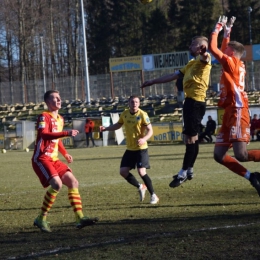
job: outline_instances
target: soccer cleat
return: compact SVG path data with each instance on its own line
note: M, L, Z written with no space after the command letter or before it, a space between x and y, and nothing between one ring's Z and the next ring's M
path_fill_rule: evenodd
M92 218L84 217L80 219L79 222L76 223L76 228L80 229L86 226L90 226L96 224L97 221L98 223L98 218Z
M194 176L193 177L193 172L187 172L187 178L188 180L192 180Z
M154 193L151 197L150 204L157 204L159 201L159 199L157 195L155 194Z
M254 172L250 174L250 176L249 180L251 184L257 191L259 196L260 196L260 173L256 172Z
M140 197L140 201L142 202L144 200L146 191L147 191L147 189L146 185L142 184L141 184L138 190Z
M49 225L49 222L48 222L44 220L40 219L39 215L34 221L34 226L38 227L42 232L46 232L48 233L52 232Z
M180 176L177 175L173 176L173 181L168 185L172 188L174 188L179 186L187 180L187 176L183 177L178 177Z

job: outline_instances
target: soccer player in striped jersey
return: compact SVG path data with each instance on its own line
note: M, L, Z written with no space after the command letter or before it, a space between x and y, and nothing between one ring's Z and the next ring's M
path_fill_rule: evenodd
M248 99L247 94L245 91L245 72L246 74L244 63L240 60L244 52L244 47L241 43L234 41L230 41L230 37L231 29L236 18L232 16L228 22L228 18L222 15L217 23L211 35L211 39L209 45L212 55L219 61L222 66L222 72L220 82L220 98L218 104L218 106L224 109L223 122L220 130L216 138L214 153L214 159L219 163L223 165L235 173L249 180L260 196L260 174L256 172L252 173L239 163L240 162L252 161L259 162L260 160L260 150L253 150L247 151L247 145L250 140L250 117L248 107ZM224 27L224 36L222 42L221 49L218 49L217 45L217 41L219 33ZM227 152L232 146L233 148L235 158L227 154Z
M156 84L169 82L183 77L183 87L185 95L185 100L183 106L183 121L184 125L183 130L183 137L186 148L182 167L178 173L179 174L173 176L173 181L168 185L173 188L174 188L179 186L187 180L191 180L193 177L193 167L199 152L199 146L198 133L200 132L201 122L205 113L206 107L205 98L209 83L209 79L211 67L211 55L206 51L208 46L208 39L203 36L197 36L192 39L189 49L190 53L194 58L189 61L188 64L181 69L173 73L151 80L144 82L141 87L142 88Z
M147 188L151 196L150 203L153 204L157 204L159 200L158 196L155 194L152 182L145 169L150 169L149 160L147 140L153 135L153 131L151 123L147 113L139 108L140 104L140 99L136 96L131 96L128 103L129 105L129 109L127 109L121 113L119 120L116 124L106 127L100 125L100 131L114 131L120 129L124 125L125 130L126 134L126 138L127 148L122 158L120 166L120 175L126 179L126 181L137 188L139 192L140 198L140 202L144 200ZM137 167L138 172L145 184L139 183L129 170L134 169Z
M85 217L82 211L82 204L80 195L78 189L78 181L69 167L58 158L58 152L60 152L69 164L73 162L72 155L68 154L60 138L67 136L75 136L79 133L78 130L63 131L64 120L62 116L57 113L61 107L61 99L58 91L54 90L49 90L44 95L44 100L48 108L49 109L38 116L37 125L37 135L34 152L32 159L32 166L41 183L44 188L48 188L45 195L39 215L34 221L34 225L44 232L52 232L46 219L48 213L52 207L61 188L64 185L68 187L68 198L75 214L76 222L76 227L80 229L86 226L95 224L98 220L97 218L91 218Z

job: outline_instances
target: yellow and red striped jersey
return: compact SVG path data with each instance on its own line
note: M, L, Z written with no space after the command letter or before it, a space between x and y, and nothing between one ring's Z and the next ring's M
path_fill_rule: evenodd
M34 152L33 157L34 160L41 159L50 159L54 161L58 160L58 152L61 152L63 156L67 153L65 148L62 142L59 138L69 135L67 131L63 131L64 121L62 116L58 115L56 119L51 112L47 112L47 111L38 116L36 127L37 129L37 135Z

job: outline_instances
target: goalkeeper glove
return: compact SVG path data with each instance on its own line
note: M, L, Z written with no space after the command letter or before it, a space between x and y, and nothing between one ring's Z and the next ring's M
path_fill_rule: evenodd
M214 29L213 32L219 33L223 28L223 27L227 22L227 17L225 16L220 16L218 21L217 24L216 24Z
M224 38L229 38L230 36L231 30L236 19L236 17L232 16L228 22L226 22L228 23L224 25Z

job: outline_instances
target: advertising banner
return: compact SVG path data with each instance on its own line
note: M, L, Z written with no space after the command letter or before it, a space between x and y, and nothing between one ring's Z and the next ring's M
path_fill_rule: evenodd
M130 57L126 57L114 58L110 58L109 61L110 72L114 72L131 71L142 70L142 56L134 56Z
M182 136L182 124L164 123L156 124L155 122L153 125L153 135L149 140L150 142L154 142L177 141L182 141L183 137Z
M253 60L260 60L260 44L255 44L257 45L253 45L253 50L252 48L253 56Z
M142 56L143 60L143 70L148 71L165 69L170 68L176 69L184 66L188 63L189 59L189 54L188 50L183 52L178 52L168 53L156 54L144 55Z

